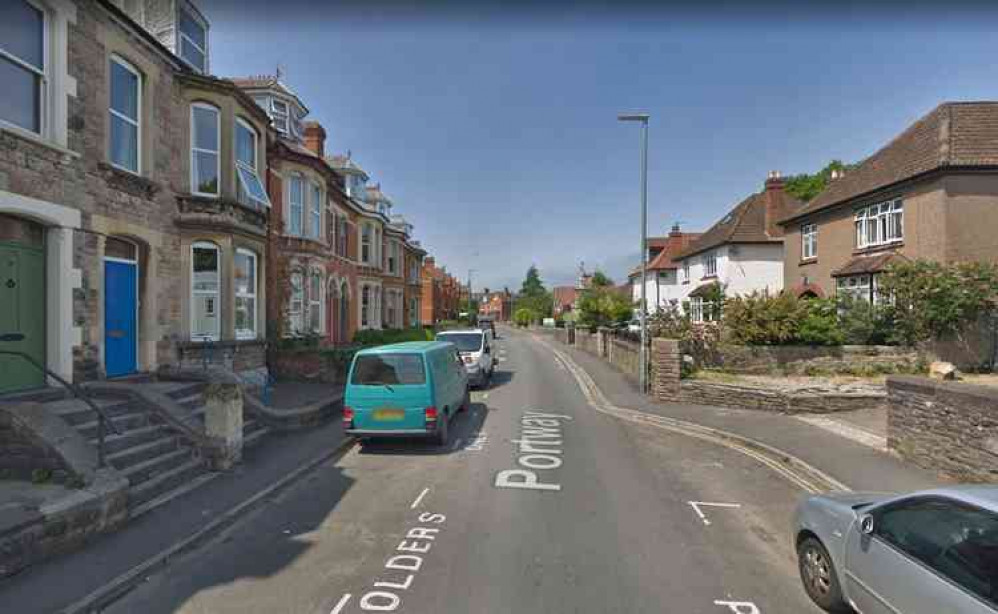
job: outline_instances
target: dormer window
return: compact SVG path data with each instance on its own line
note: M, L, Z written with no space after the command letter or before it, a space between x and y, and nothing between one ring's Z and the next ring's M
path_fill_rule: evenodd
M179 14L178 40L177 44L179 57L201 74L207 73L207 34L205 25L186 9L180 7Z
M272 98L271 105L271 116L275 129L283 134L287 134L289 130L289 115L288 106L286 102Z

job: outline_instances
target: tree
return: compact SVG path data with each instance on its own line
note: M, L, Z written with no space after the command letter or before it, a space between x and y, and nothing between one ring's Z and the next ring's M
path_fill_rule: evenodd
M535 265L531 265L528 269L526 276L522 284L521 290L521 294L526 297L533 297L547 292L540 278L538 270Z
M814 174L803 173L789 177L785 183L785 191L792 196L804 202L808 202L826 188L831 178L832 171L850 171L856 168L859 164L846 164L839 160L832 160L822 169Z
M609 287L614 285L613 281L600 270L596 270L591 279L591 285L594 287Z
M536 318L550 317L553 309L553 297L545 288L541 280L536 266L531 265L523 282L520 294L516 301L516 305L532 312Z
M595 285L583 291L579 301L579 323L589 327L610 326L623 323L631 319L633 312L633 306L631 300L610 285Z

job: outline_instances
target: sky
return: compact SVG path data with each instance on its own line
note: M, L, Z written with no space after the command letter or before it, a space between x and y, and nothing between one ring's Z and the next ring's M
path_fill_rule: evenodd
M616 121L619 111L649 112L648 235L664 235L675 221L688 231L704 230L747 195L759 190L771 169L786 175L816 171L833 158L852 162L870 155L942 101L998 99L998 41L993 28L998 12L980 5L843 2L802 13L801 4L589 4L565 5L524 3L488 4L321 3L202 0L199 4L211 23L211 72L221 77L272 74L277 66L327 132L327 153L350 151L415 227L415 237L453 274L465 281L471 268L474 289L518 288L529 265L536 264L547 287L573 283L581 261L622 283L640 254L639 127Z

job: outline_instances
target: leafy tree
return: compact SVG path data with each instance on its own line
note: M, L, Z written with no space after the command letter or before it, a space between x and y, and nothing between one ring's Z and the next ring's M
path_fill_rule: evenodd
M516 301L517 307L521 307L532 311L536 318L550 317L553 309L553 297L546 289L541 280L536 266L531 265L522 284L521 291Z
M804 173L789 177L785 183L785 189L787 193L804 202L808 202L826 188L831 178L832 171L849 171L856 168L857 164L846 164L839 160L833 160L817 173L811 174Z
M535 265L531 265L528 269L526 276L522 284L521 293L524 297L532 297L540 295L547 292L540 278L538 270Z
M583 291L579 301L579 323L588 327L610 326L626 322L633 316L633 305L629 297L623 295L617 291L610 285L595 285Z
M600 270L596 270L591 279L591 285L594 287L609 287L614 285L613 281Z
M998 265L984 262L973 262L946 264L925 260L893 262L879 278L879 289L891 298L890 314L894 321L893 340L909 345L953 335L959 337L967 326L978 321L981 316L993 308L998 295Z
M525 327L538 320L537 314L529 308L518 308L514 315L514 320L517 326Z

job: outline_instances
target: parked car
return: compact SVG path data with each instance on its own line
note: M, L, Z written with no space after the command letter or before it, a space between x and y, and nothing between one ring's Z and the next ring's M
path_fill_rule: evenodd
M641 333L641 321L638 319L633 319L628 322L626 326L626 331L633 333Z
M849 611L849 606L865 614L897 613L912 614L981 614L998 612L998 486L967 485L898 495L845 492L810 497L799 505L793 530L803 587L814 602L829 612Z
M480 387L486 387L491 381L495 366L490 341L486 332L478 329L466 329L462 330L451 330L437 334L436 340L453 343L457 348L471 384Z
M489 332L491 334L491 338L493 339L497 338L495 324L491 316L479 316L477 324L479 329Z
M361 437L430 437L443 446L449 439L449 421L459 411L469 407L468 379L456 346L451 343L431 341L399 343L361 350L355 355L349 371L344 399L343 422L346 433Z

